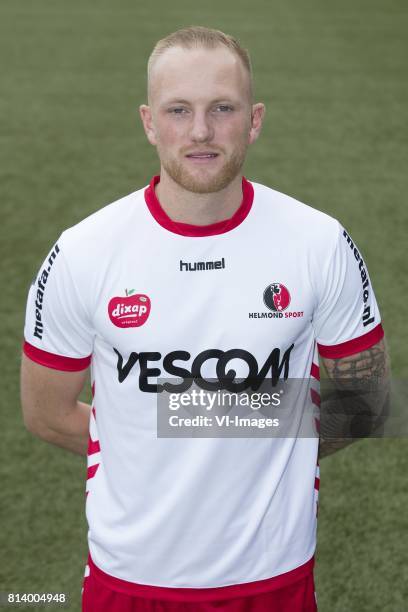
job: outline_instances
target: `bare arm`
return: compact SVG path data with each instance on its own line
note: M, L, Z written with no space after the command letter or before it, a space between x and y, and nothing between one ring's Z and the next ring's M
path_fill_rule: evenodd
M333 453L350 444L357 439L380 432L389 412L390 380L390 370L388 352L383 338L379 343L364 351L348 357L337 359L322 359L333 388L331 395L327 401L322 403L321 410L321 423L319 456L323 457Z
M33 434L50 443L81 455L86 455L88 438L90 412L91 406L77 400L87 379L87 369L77 372L64 372L42 366L32 361L23 354L21 369L21 399L25 426Z

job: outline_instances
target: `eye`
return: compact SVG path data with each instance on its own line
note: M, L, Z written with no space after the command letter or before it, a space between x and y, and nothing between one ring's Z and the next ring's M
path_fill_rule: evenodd
M218 112L230 112L233 110L232 106L224 104L221 104L217 106L215 110Z
M182 107L177 107L169 109L169 113L171 114L178 115L182 115L186 113L187 113L187 109L186 109Z

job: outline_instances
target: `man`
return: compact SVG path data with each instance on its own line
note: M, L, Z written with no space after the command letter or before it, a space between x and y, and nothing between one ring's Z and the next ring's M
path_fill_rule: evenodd
M260 134L265 105L253 102L251 66L247 52L231 37L214 30L194 26L174 33L157 43L148 64L148 104L139 108L148 141L157 148L161 172L148 186L102 209L62 234L42 266L29 294L22 368L22 402L26 426L42 439L88 457L87 508L90 553L83 590L83 611L198 610L308 612L316 609L313 579L318 482L318 437L201 437L191 438L157 437L156 403L174 377L209 385L211 380L227 381L230 386L240 378L263 379L270 371L279 378L318 379L318 351L331 376L369 380L375 375L381 389L386 387L387 365L380 317L364 260L348 234L332 218L271 189L242 178L241 170L248 148ZM93 407L77 401L92 360ZM373 415L381 412L383 399L378 393L369 406ZM326 455L335 448L330 439L321 441Z

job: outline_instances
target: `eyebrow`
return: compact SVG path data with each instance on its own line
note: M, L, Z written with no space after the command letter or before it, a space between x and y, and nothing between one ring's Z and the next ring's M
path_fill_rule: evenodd
M192 102L185 99L179 98L175 98L163 102L160 106L166 106L176 104L181 104L190 105L191 103ZM236 105L240 104L240 101L235 101L228 97L224 97L226 98L218 98L214 100L211 101L210 104L224 103L228 103Z
M175 99L173 99L163 102L163 105L178 104L189 104L191 103L187 100L179 98Z

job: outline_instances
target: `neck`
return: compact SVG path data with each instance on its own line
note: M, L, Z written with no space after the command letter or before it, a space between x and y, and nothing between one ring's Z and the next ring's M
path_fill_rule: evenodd
M242 201L242 176L238 174L228 186L218 192L201 194L188 191L175 182L162 167L160 177L160 181L156 187L156 195L164 211L173 221L200 226L208 225L231 218L239 207Z

